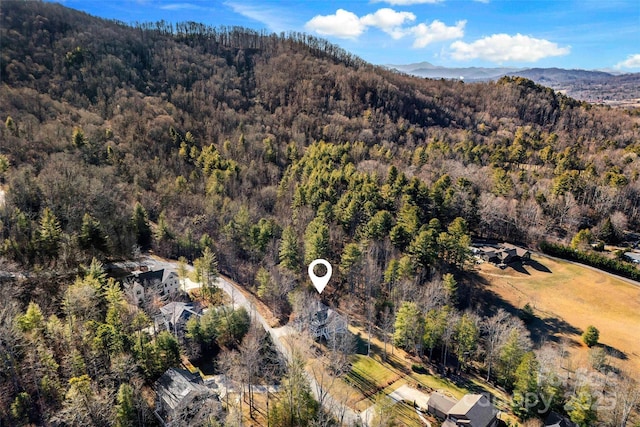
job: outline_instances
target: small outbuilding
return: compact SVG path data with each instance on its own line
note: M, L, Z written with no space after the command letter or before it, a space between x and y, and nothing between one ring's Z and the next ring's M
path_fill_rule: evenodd
M624 256L628 261L638 264L640 264L640 253L636 252L626 252L625 251Z

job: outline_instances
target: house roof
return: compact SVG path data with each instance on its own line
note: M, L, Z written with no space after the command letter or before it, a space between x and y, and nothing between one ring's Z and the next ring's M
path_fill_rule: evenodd
M640 261L640 253L634 252L625 252L624 255L633 260L637 262Z
M446 396L439 393L432 393L429 397L428 402L428 406L433 408L443 413L448 413L451 408L456 404L456 401Z
M181 319L187 320L189 318L193 315L199 315L194 309L192 305L188 303L180 302L171 302L161 307L160 311L164 318L170 323L175 324Z
M448 415L454 416L459 419L463 417L470 421L469 424L474 427L485 427L489 425L491 421L495 418L498 412L485 395L475 394L467 394L448 411Z
M577 425L566 418L562 416L555 412L551 412L547 417L545 421L545 427L577 427Z
M500 245L491 245L487 244L477 248L477 252L488 259L496 258L503 262L513 259L515 257L520 257L520 258L528 256L531 253L526 249L508 243L504 243Z
M316 304L315 311L312 311L310 322L311 326L320 327L326 325L342 326L343 324L346 325L346 320L339 313L318 301Z
M175 410L181 402L191 395L206 393L210 393L210 390L205 386L197 382L197 377L192 374L187 370L175 368L170 368L156 381L155 388L158 398L162 400L166 408L171 410Z
M153 271L142 272L135 274L134 272L134 276L139 282L143 283L149 283L158 282L162 283L163 280L164 270L159 270Z
M515 255L521 257L522 257L530 253L527 249L514 245L508 243L504 243L502 246L506 249L513 250L515 251Z

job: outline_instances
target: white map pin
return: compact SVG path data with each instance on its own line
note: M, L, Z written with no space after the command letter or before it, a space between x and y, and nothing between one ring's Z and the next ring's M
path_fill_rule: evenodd
M327 261L323 259L316 259L309 264L308 269L308 273L313 284L317 291L320 293L323 291L330 279L332 274L332 268L331 264ZM314 267L319 264L322 264L326 267L327 271L324 276L317 276L314 272Z

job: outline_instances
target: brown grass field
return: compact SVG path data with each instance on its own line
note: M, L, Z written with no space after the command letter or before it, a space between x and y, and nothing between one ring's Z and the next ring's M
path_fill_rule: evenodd
M610 357L610 364L636 376L640 373L640 285L587 267L533 253L531 261L521 264L515 264L502 270L490 264L477 265L480 281L478 285L495 296L497 305L501 305L513 312L529 303L534 309L537 319L532 325L534 339L569 343L569 351L578 366L588 363L588 349L581 341L581 333L591 324L600 330L600 343L613 353L619 353L619 357Z

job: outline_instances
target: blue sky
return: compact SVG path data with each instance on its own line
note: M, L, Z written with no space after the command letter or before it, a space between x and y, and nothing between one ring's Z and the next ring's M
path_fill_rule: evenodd
M206 0L63 0L62 4L97 16L129 22L194 21L214 26L242 26L276 32L301 31L325 38L373 64L405 64L425 61L446 67L498 67L549 67L615 70L625 72L640 72L640 0L384 0L358 1L312 0L308 1Z

